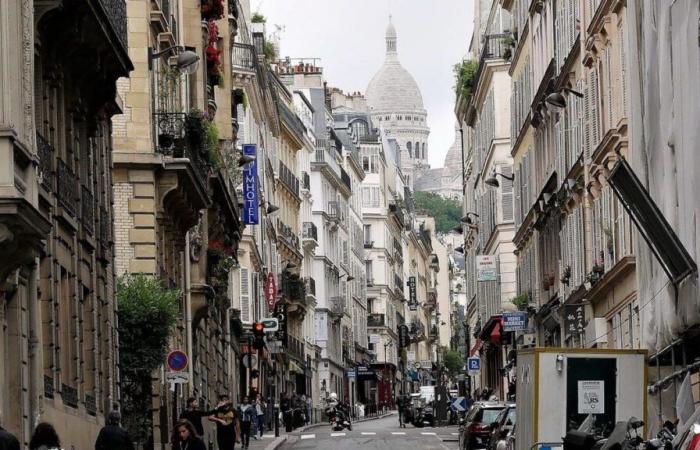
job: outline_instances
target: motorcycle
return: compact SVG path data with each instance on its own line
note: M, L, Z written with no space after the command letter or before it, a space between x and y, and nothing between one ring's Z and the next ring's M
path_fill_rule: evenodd
M425 426L434 426L434 416L431 410L423 407L418 407L412 419L413 419L411 423L417 428L421 428Z
M330 424L333 431L340 431L345 428L352 432L352 425L349 418L349 415L345 409L339 404L334 406L333 405L329 406L324 410L329 419Z

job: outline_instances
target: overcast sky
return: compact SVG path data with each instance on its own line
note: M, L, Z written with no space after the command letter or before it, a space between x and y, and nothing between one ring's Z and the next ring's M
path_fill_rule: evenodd
M274 32L276 24L282 26L280 56L296 58L320 57L325 78L329 85L348 91L365 92L368 82L384 61L385 49L384 36L390 12L398 35L398 52L401 63L415 78L421 90L431 132L429 139L429 161L432 167L442 167L446 152L454 140L454 79L452 67L466 55L472 31L473 0L251 0L251 9L266 16L268 34Z

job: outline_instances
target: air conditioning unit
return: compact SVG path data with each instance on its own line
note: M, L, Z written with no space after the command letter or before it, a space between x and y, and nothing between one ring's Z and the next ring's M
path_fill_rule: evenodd
M608 340L607 334L607 322L605 318L594 318L590 320L585 328L585 333L586 347L591 347L598 346L602 344L607 344Z

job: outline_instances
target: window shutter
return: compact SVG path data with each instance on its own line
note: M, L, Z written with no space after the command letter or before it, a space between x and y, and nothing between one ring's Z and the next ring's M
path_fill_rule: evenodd
M591 73L591 82L593 93L592 99L593 105L591 109L593 130L592 137L592 145L591 152L597 147L601 139L601 115L600 113L601 107L600 86L599 75L595 68Z
M620 65L621 69L620 72L622 96L622 109L621 113L623 117L627 117L627 77L626 44L626 36L624 27L620 27L619 32L620 61Z
M584 134L583 138L584 142L583 143L585 159L586 162L590 161L591 155L592 135L591 137L592 129L592 123L591 110L593 102L593 97L590 71L589 73L584 100L583 123L583 130Z
M502 177L501 193L502 222L513 222L513 182ZM507 165L503 165L500 170L503 175L509 177L512 175L512 167Z
M244 323L251 323L252 321L251 315L250 294L250 288L249 269L247 268L241 267L239 272L240 276L240 288L241 310L241 321Z
M522 223L521 198L521 172L522 164L519 164L514 174L514 193L515 229L519 228Z

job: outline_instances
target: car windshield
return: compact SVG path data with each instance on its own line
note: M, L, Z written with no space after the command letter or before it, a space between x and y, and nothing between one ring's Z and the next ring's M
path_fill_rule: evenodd
M482 423L489 424L494 422L502 410L502 408L497 408L499 409L484 409L481 421Z
M506 424L507 426L511 426L515 424L516 422L516 409L511 407L508 411L508 415L506 420Z

